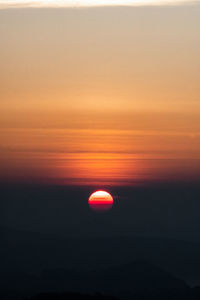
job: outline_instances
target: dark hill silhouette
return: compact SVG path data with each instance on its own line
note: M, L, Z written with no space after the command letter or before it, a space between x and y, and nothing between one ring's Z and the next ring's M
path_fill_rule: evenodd
M129 264L108 268L100 270L75 272L76 271L62 270L50 270L43 272L41 279L47 283L51 282L55 286L56 286L63 290L64 288L68 290L90 292L99 292L110 293L116 295L123 295L123 293L133 293L138 290L165 289L173 289L171 288L182 289L187 285L181 280L176 278L169 273L145 261L137 261Z
M186 288L188 289L181 290L171 289L163 290L159 290L145 291L137 293L130 297L123 297L122 299L146 300L152 299L153 300L187 300L195 300L200 299L200 288ZM45 294L40 294L24 300L87 300L114 300L121 299L116 297L115 298L110 296L98 294L91 295L91 294L66 293L61 293L57 294L53 293L43 293Z
M163 239L136 237L125 237L121 238L117 237L107 238L66 238L52 235L35 233L26 231L20 231L0 228L1 243L0 252L0 262L1 268L0 272L3 277L5 272L10 273L18 272L38 275L42 270L49 269L60 269L58 268L78 270L85 269L98 269L104 267L110 267L122 264L130 263L131 261L144 260L148 261L154 265L156 265L177 277L185 280L196 279L200 279L200 260L199 256L200 250L200 244L197 243Z
M117 296L122 296L128 294L133 294L138 291L162 289L184 289L188 286L181 280L176 278L167 272L145 261L138 261L128 264L109 268L100 270L86 271L79 271L59 269L53 270L45 270L40 275L36 276L23 273L8 274L1 279L1 282L7 290L11 289L24 291L25 294L44 292L46 291L51 292L61 292L68 291L90 293L102 293Z
M142 289L146 289L169 288L182 288L186 286L184 282L176 278L169 273L154 265L146 261L138 261L116 267L106 269L97 273L97 280L100 281L102 280L102 283L106 282L107 289L112 285L114 289L120 290L121 289L132 292L133 290Z
M31 299L29 297L29 300L67 300L116 300L119 298L114 298L114 297L97 294L95 295L88 294L70 293L57 294L55 293L44 293L31 297Z

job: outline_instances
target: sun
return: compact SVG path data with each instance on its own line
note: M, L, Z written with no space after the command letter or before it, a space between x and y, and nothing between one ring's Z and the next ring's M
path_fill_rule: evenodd
M113 197L108 192L101 190L100 190L91 194L88 201L89 205L90 208L95 211L107 211L111 209L113 205Z

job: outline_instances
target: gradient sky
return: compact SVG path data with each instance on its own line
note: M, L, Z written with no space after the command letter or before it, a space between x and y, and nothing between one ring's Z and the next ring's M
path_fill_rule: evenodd
M155 182L200 181L200 58L200 4L188 1L182 5L177 1L175 6L164 5L163 1L154 1L153 6L145 5L134 7L126 7L48 8L48 1L44 1L46 8L25 8L20 6L35 1L0 1L0 27L0 147L0 180L28 181L65 184L124 185L135 185ZM8 9L5 3L14 4L17 8ZM39 7L42 1L36 1Z

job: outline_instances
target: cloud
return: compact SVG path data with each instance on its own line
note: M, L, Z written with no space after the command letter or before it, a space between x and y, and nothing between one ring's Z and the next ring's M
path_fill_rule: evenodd
M175 5L192 4L200 2L200 0L0 0L0 9L14 8L29 7L82 7L105 6L152 6L159 5L157 6L164 5Z

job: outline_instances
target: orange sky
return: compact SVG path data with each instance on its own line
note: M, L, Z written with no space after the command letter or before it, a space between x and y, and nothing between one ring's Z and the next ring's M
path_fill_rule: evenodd
M200 5L172 7L108 8L69 9L17 9L0 11L0 95L0 180L31 181L64 184L136 184L165 181L198 181L200 177L200 124L199 120L200 110L200 62L199 58L200 48Z

